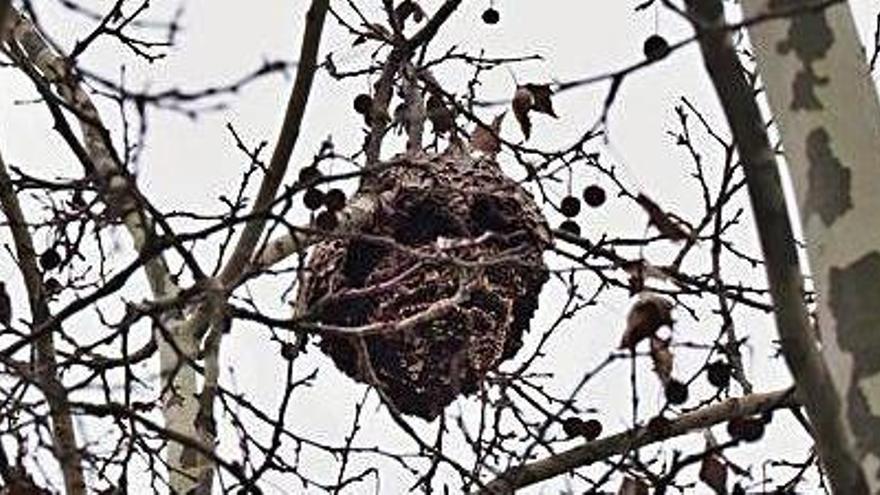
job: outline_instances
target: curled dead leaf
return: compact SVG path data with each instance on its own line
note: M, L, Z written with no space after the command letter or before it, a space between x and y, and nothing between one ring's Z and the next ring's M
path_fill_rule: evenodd
M554 110L551 97L553 93L549 84L530 84L525 84L525 88L533 95L533 100L532 109L537 112L546 114L558 119L558 116Z
M553 106L551 97L553 93L549 84L536 84L530 83L517 87L512 102L513 111L516 118L526 139L530 138L531 130L532 126L529 114L531 110L558 118Z
M487 127L480 125L475 129L471 137L470 142L471 147L475 150L494 155L498 153L501 149L499 136L502 122L507 112L503 112L494 118L491 126Z
M653 265L644 259L639 259L625 261L618 266L629 276L629 287L630 295L638 294L644 290L646 280L653 278L660 280L669 280L669 275L661 268Z
M692 237L688 228L686 231L684 222L678 217L670 213L663 210L659 205L642 193L636 197L636 200L649 216L649 222L657 228L661 235L670 240L679 241Z
M649 491L648 485L643 481L639 479L625 476L617 493L617 495L648 495Z
M717 454L708 454L703 458L699 474L699 478L717 494L721 495L727 493L727 488L728 470L726 465Z
M669 341L655 336L651 336L650 341L650 354L653 364L653 369L662 383L667 384L671 379L674 361L674 356L671 351Z
M534 97L531 91L526 86L521 86L517 88L512 101L512 106L514 114L526 139L529 139L531 131L531 123L529 113L534 103Z
M619 348L626 349L634 349L639 342L654 335L659 328L665 325L672 325L673 321L671 315L673 304L669 300L654 294L643 294L630 310L627 317L627 324Z
M642 259L637 260L627 261L621 264L621 268L629 275L628 283L630 296L635 295L641 292L645 289L646 273L645 267L647 263Z
M438 134L442 134L451 131L454 126L454 116L452 111L443 103L442 99L437 96L432 94L428 99L426 103L426 111L427 117L432 124L434 132Z

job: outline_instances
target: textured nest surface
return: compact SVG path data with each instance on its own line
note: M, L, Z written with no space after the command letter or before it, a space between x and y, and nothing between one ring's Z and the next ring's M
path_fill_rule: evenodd
M413 159L402 158L385 165L370 182L370 191L382 194L383 202L369 225L358 232L360 238L327 240L316 246L309 260L309 275L298 298L313 321L327 325L354 327L384 323L393 324L366 337L329 333L323 334L319 348L333 359L338 368L356 380L377 385L400 412L432 420L460 394L474 393L485 374L516 353L536 307L541 287L548 278L541 254L550 241L546 222L529 193L504 174L493 160L463 155L435 155ZM421 314L437 303L445 309L402 330L392 325ZM376 243L365 236L382 236L395 242ZM461 287L466 286L465 296L451 305L443 302L462 295Z

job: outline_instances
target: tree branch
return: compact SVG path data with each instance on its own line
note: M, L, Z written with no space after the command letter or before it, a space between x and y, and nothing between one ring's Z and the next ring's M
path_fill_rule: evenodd
M374 85L375 94L371 111L372 121L372 126L366 151L366 165L368 169L377 165L380 159L381 147L388 121L388 108L392 96L395 76L401 68L403 63L411 57L417 48L431 40L460 4L462 0L446 0L426 25L411 38L395 46L389 54L379 79Z
M12 52L23 50L23 55L17 63L29 75L32 71L26 64L32 64L50 84L56 88L66 108L77 117L83 136L84 148L93 167L103 202L117 211L132 238L136 250L142 254L156 239L151 220L137 202L138 195L134 181L126 172L112 146L109 133L90 97L79 84L79 78L64 56L58 53L46 42L32 22L12 8L6 15L11 16L12 34L10 46ZM193 332L178 309L172 309L162 314L161 325L168 328L168 332L157 332L156 338L160 349L160 372L163 382L163 414L167 428L194 439L200 438L194 422L199 406L196 396L196 370L188 363L196 355L197 345ZM184 467L183 445L177 442L169 442L167 450L168 463L171 467L171 486L176 492L187 493L207 468L199 461ZM155 299L175 298L181 291L171 278L165 257L161 253L146 260L144 267Z
M77 445L71 412L66 391L58 379L56 367L55 347L52 332L37 339L35 343L36 353L35 361L36 373L50 410L55 456L61 467L67 493L71 495L84 495L86 491L82 467L82 459ZM50 312L43 287L43 279L37 263L37 257L24 215L1 156L0 157L0 203L13 236L20 271L24 280L35 328L50 318ZM60 332L60 326L53 330Z
M778 409L797 406L792 388L768 393L760 393L732 399L685 414L673 419L664 428L639 427L576 447L537 461L532 462L507 470L487 485L485 489L475 492L481 495L501 495L512 494L518 489L540 482L615 455L619 455L647 445L710 427L737 417L757 414Z
M867 481L857 461L848 450L844 427L841 421L841 405L835 394L829 371L821 355L804 300L804 281L777 163L760 111L745 77L729 33L716 28L724 25L723 6L720 0L687 0L687 13L699 22L695 27L706 67L720 99L741 159L762 249L771 293L775 306L774 314L782 343L782 352L800 390L808 391L803 398L809 417L816 431L815 438L820 455L836 493L868 493Z
M262 182L253 209L254 214L268 213L281 182L286 173L291 155L298 138L303 118L317 67L317 58L324 22L329 5L329 0L313 0L306 16L306 25L301 48L295 83L290 95L284 120L269 166L268 171ZM224 286L232 286L237 278L244 272L266 224L266 219L259 216L246 226L229 260L219 278Z

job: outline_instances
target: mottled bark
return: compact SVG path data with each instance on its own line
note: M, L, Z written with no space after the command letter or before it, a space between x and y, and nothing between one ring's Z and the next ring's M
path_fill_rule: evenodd
M859 463L872 493L880 493L880 315L880 233L876 217L880 208L880 104L849 5L844 2L825 9L808 11L800 15L748 27L762 81L782 139L783 147L795 188L813 280L818 294L818 318L823 354L831 372L834 393L840 406L837 419L842 424L844 437L836 439ZM742 3L745 16L751 17L794 6L810 6L810 0L747 0Z
M99 184L104 201L116 211L129 232L136 250L141 252L148 248L150 240L155 237L152 222L137 202L138 195L135 182L126 174L110 141L110 135L90 97L81 87L78 79L63 55L57 53L43 38L31 21L13 9L7 13L8 21L12 28L10 41L12 56L21 70L33 77L41 77L34 84L52 86L68 108L74 110L82 135L82 145L71 143L92 170L88 171ZM177 311L168 311L161 317L160 325L165 329L156 333L160 354L160 365L163 389L163 415L168 428L191 438L199 438L193 420L198 410L196 391L196 370L188 363L195 354L196 343L182 315ZM164 257L158 254L145 263L145 271L155 299L166 300L175 298L180 290L172 280ZM192 467L184 467L181 444L169 441L168 454L172 487L186 487L199 477Z
M701 1L691 0L687 2L687 13L694 19L705 64L728 120L743 167L764 258L783 354L800 390L810 392L803 394L804 404L814 428L817 448L833 488L838 493L858 494L867 492L865 476L856 462L852 451L844 440L847 436L840 415L840 400L834 392L829 370L823 359L811 325L804 298L804 278L782 187L778 163L752 90L745 77L728 30L724 29L723 5L720 0Z

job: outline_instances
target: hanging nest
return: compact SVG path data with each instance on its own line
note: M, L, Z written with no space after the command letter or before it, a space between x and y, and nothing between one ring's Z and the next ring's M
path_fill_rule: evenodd
M368 333L323 332L319 348L333 359L338 368L355 380L376 385L399 412L432 420L459 395L476 392L485 374L516 353L538 304L539 293L548 276L541 254L551 241L546 223L530 194L503 173L493 159L460 153L399 158L379 168L362 191L383 198L372 219L351 238L326 240L315 247L308 264L308 275L297 300L310 321L333 327L371 327Z

